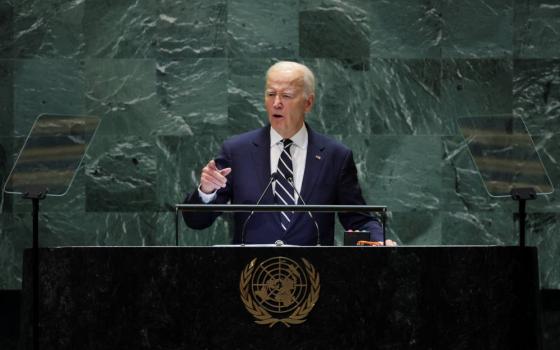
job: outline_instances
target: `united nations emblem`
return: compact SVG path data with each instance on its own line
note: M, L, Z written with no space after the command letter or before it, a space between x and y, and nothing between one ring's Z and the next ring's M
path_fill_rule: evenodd
M319 297L320 288L319 275L311 263L302 257L303 267L291 258L281 257L274 257L257 264L257 258L253 259L242 271L240 279L240 287L241 299L247 309L256 319L257 324L273 326L277 323L281 323L288 327L295 324L300 324L306 321L306 317L315 305Z

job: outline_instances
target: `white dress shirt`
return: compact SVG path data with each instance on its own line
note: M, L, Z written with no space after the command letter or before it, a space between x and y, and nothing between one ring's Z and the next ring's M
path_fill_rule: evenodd
M297 192L301 193L304 172L307 152L308 138L308 134L305 123L300 130L295 135L290 138L293 143L290 148L290 152L292 159L292 164L294 177L293 182L298 192L294 191L294 197L297 201L298 197ZM283 149L282 137L271 127L270 132L271 149L270 152L270 160L271 174L277 171L278 162ZM275 183L272 183L273 189L275 188Z
M297 192L301 192L302 183L305 169L308 141L308 133L305 124L295 135L290 138L293 143L289 150L292 157L292 162L294 177L294 182ZM270 130L270 172L271 174L277 171L278 162L283 149L282 136L271 127ZM216 190L213 193L207 194L201 191L199 186L198 191L203 203L209 203L216 198ZM294 198L298 199L299 197L294 190ZM272 184L274 191L275 183Z

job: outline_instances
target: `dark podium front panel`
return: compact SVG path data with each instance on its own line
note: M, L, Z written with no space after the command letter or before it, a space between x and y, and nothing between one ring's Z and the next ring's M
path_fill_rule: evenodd
M537 303L538 280L536 249L512 247L400 247L396 248L346 247L191 247L175 248L90 247L40 249L40 349L46 349L338 349L537 349L539 345ZM23 348L31 348L31 251L27 250L24 263Z

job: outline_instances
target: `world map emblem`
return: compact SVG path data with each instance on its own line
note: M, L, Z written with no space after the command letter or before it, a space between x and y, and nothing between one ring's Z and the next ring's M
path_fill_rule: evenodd
M259 263L256 258L246 265L240 276L240 293L242 302L249 313L253 315L257 324L272 326L279 324L283 324L288 327L305 322L308 315L318 301L320 289L320 280L319 275L314 266L305 258L301 258L301 264L292 259L284 257L273 257Z

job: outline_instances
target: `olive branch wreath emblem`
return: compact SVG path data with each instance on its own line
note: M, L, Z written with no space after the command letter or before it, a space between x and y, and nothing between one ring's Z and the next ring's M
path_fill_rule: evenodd
M240 291L241 299L248 312L256 318L255 323L271 327L278 323L281 323L288 327L299 324L304 323L309 312L313 309L319 297L320 287L320 278L318 273L312 264L304 258L302 258L306 272L309 278L311 287L306 299L286 318L278 318L274 317L266 310L255 302L250 291L250 282L252 278L257 258L254 258L244 269L241 274L240 281Z

